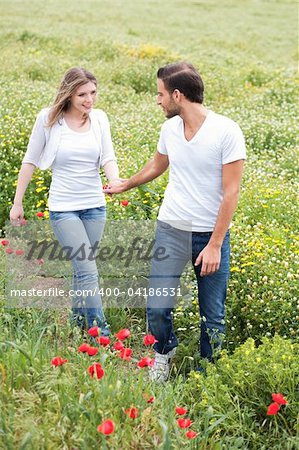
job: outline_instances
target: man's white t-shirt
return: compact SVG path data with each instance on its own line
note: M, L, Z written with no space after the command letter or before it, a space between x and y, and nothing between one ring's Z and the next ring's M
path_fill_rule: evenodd
M245 140L240 127L233 120L209 110L207 117L201 127L190 141L186 140L184 132L184 124L181 116L176 116L166 121L162 127L157 149L161 154L168 155L170 172L168 185L165 192L164 199L159 212L158 219L164 222L176 223L175 227L185 229L180 224L192 222L192 231L202 232L213 231L223 197L222 180L222 165L246 158Z

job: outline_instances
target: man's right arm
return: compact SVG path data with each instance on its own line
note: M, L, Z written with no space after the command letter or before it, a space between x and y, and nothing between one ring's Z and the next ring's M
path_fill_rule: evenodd
M159 176L167 170L169 164L169 160L167 155L163 155L157 151L152 159L145 165L143 169L129 179L121 181L117 180L113 181L109 183L108 187L103 189L103 193L110 194L120 193L128 190L151 181Z

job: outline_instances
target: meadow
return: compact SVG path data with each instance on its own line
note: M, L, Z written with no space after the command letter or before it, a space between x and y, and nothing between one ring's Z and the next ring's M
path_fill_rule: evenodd
M297 29L295 2L284 0L173 1L164 3L153 0L74 1L0 0L0 80L1 92L0 115L0 227L2 243L0 247L0 449L177 449L183 446L192 449L296 449L299 444L299 391L298 215L296 206L298 190L298 125L298 91L296 35ZM107 112L120 168L124 177L134 174L151 156L156 148L160 128L165 118L156 104L156 71L161 65L178 60L189 60L198 68L205 82L205 106L230 117L239 123L245 135L248 155L239 204L231 231L232 245L231 272L227 303L226 337L221 357L215 365L206 365L206 376L195 370L198 365L199 318L194 278L189 279L192 300L188 306L179 305L174 316L180 342L170 380L165 386L155 386L148 381L146 368L137 367L141 357L152 356L151 349L142 343L146 332L144 309L108 308L107 315L113 332L109 346L100 345L94 357L78 351L83 339L78 330L70 328L67 309L11 308L6 297L6 288L9 284L9 269L24 255L6 254L7 220L15 189L18 172L37 112L51 102L63 73L72 66L82 66L95 73L99 81L98 106ZM108 216L111 220L155 220L167 181L166 174L148 185L107 200ZM47 198L51 173L36 171L27 191L24 206L27 222L46 222L48 217ZM133 350L132 358L121 358L113 348L119 329L130 329L131 335L123 344ZM266 413L275 393L281 393L287 401L274 416ZM107 436L96 429L107 419L114 421L115 431ZM106 373L98 379L87 370L96 363L100 363ZM189 429L181 429L177 421L179 417L191 418L192 424ZM69 360L57 368L50 362L57 356ZM59 280L58 274L42 266L40 270ZM185 407L188 412L180 417L175 407ZM190 428L197 434L185 436ZM128 414L128 408L136 408L135 413ZM120 202L124 200L129 202L125 208ZM44 217L35 217L41 211Z

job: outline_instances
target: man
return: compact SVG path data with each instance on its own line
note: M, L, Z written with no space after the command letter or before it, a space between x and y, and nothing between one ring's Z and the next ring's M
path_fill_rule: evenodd
M170 168L169 180L162 205L159 212L156 236L156 246L167 246L168 257L163 263L153 260L150 279L147 313L149 328L157 340L155 347L155 362L150 372L151 380L166 381L169 375L170 363L176 349L178 342L173 330L172 317L173 304L172 289L178 286L180 276L189 257L192 261L197 279L201 321L200 351L202 357L212 361L215 348L220 346L224 328L224 309L229 271L229 229L232 217L237 205L244 160L246 156L244 137L238 125L230 119L206 109L203 105L204 86L201 77L191 64L183 62L166 65L157 71L157 102L168 119L162 126L157 152L142 170L127 180L111 182L105 193L119 193L153 180ZM166 296L156 295L158 287L166 289Z

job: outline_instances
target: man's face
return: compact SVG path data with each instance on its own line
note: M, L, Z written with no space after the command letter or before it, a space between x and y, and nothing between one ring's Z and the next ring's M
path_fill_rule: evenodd
M180 108L175 102L173 99L172 95L166 90L164 83L161 79L157 78L157 104L162 108L164 113L167 118L170 118L180 114Z

